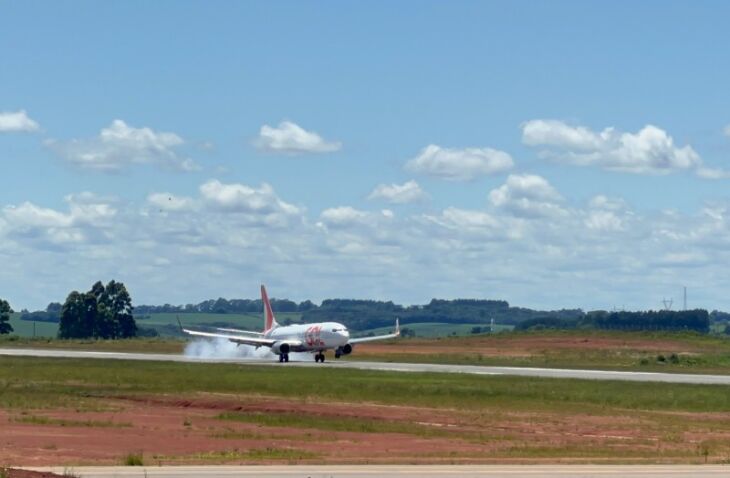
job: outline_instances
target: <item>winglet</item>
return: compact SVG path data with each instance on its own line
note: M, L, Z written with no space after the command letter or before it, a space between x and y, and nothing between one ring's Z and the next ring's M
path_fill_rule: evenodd
M176 319L182 333L184 333L184 329L179 318L179 315L176 315Z
M399 322L399 318L396 318L395 327L395 331L394 333L396 337L399 336L400 336L400 329Z

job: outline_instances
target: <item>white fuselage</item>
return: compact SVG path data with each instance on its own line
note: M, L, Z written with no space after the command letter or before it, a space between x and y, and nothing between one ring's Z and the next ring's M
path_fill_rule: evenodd
M302 346L292 346L291 351L296 352L323 351L329 349L335 349L345 346L350 339L349 332L343 324L332 322L322 322L324 323L300 324L277 327L265 333L263 337L275 340L290 341L297 341L301 342Z

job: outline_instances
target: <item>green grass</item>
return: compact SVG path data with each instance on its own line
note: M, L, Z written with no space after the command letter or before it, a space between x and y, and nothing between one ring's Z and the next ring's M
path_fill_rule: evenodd
M149 318L141 318L137 315L137 324L142 327L153 328L165 336L175 332L179 328L177 321L178 317L183 325L194 327L218 327L235 328L254 331L262 331L264 322L263 313L237 314L186 313L156 313L149 314ZM301 313L276 313L278 323L283 323L288 320L298 324L301 320Z
M574 330L566 331L515 332L434 339L404 338L384 343L389 350L380 349L377 353L369 353L366 349L359 351L356 345L354 353L345 360L371 360L376 361L538 367L567 368L592 368L610 370L631 370L659 372L706 373L730 373L730 339L723 336L705 335L689 332L629 332L617 331ZM615 341L619 345L608 347L550 347L549 340L579 342L608 339ZM540 348L528 348L517 346L522 340L539 339L546 341ZM651 350L639 345L631 345L640 342L651 345L659 343L663 344L659 350ZM420 347L443 347L444 351L421 353ZM489 351L495 349L522 353L497 355ZM676 354L676 360L670 360L672 354ZM661 354L666 360L657 360Z
M177 317L185 326L196 327L218 327L237 328L246 330L261 331L264 322L262 313L240 314L181 313L156 313L147 315L140 314L136 316L138 326L157 330L161 335L167 337L180 335ZM10 322L14 329L13 334L25 338L34 337L34 321L20 320L20 313L12 313ZM57 336L58 330L58 323L41 322L35 321L35 337L51 338ZM281 323L288 321L295 323L301 323L301 313L277 313L277 320Z
M633 332L575 330L569 331L512 332L437 338L403 338L377 343L377 352L368 352L369 345L356 346L353 354L342 359L399 362L571 368L592 368L608 370L633 370L653 372L712 373L730 373L730 337L683 332ZM0 347L14 347L181 354L190 339L185 337L171 338L144 338L124 340L64 340L44 338L23 338L15 336L0 336ZM607 347L579 347L583 341L612 339L618 345ZM520 340L539 339L544 341L539 347L519 346ZM550 347L550 340L575 342L573 347ZM658 351L645 346L662 343ZM208 319L226 315L207 314ZM384 328L374 332L383 333L390 329ZM508 353L497 354L493 350L501 350ZM423 353L423 348L429 348L431 352ZM658 359L660 355L665 357L664 362Z
M489 330L489 325L477 324L431 323L410 323L406 324L401 324L401 328L407 328L414 331L417 338L429 338L453 336L468 336L473 335L471 332L474 327L479 326L485 332ZM371 333L374 335L388 334L393 332L393 326L370 329L353 333L353 336L365 336ZM495 324L495 332L511 331L513 326Z
M20 320L20 313L12 313L10 319L10 323L13 328L12 334L22 337L33 337L34 331L34 322L30 321ZM58 330L58 324L49 322L41 322L35 321L35 337L56 337Z
M113 428L122 428L131 427L132 423L126 422L98 421L96 420L80 420L60 419L48 417L31 415L27 416L23 416L12 419L16 422L37 425L46 425L66 427L90 427Z
M125 466L144 466L143 455L140 451L135 453L129 453L123 458L122 463Z
M657 410L698 412L707 411L730 412L730 388L723 386L533 378L521 377L364 371L329 368L301 368L270 366L243 366L228 364L208 364L106 360L56 359L15 357L0 357L0 407L17 409L69 407L80 408L92 405L95 399L118 396L157 394L232 393L241 395L272 396L306 400L403 404L441 408L477 409L487 407L503 407L515 410L563 410L567 407L598 412L605 407L639 410Z
M156 455L152 459L168 461L173 460L178 461L181 459L201 461L225 462L230 461L287 461L297 462L301 460L312 460L320 457L322 455L309 451L291 448L282 448L266 447L268 448L252 449L241 451L237 450L213 451L181 456L170 456Z
M279 412L261 413L226 412L219 415L217 419L232 421L250 423L268 427L278 427L311 429L341 432L370 433L404 433L421 436L445 435L435 428L403 421L391 421L338 416L324 416L306 415L298 413L283 413Z

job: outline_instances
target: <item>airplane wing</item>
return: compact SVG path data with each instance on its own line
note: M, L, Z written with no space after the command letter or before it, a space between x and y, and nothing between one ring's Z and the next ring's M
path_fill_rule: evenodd
M257 346L266 346L270 347L278 341L261 337L237 335L224 334L198 331L182 328L183 332L189 335L208 338L220 338L228 340L234 343Z
M262 336L265 334L261 332L251 331L229 328L217 328L215 329L224 332L236 333L253 335L254 336Z
M384 340L398 337L400 334L399 319L396 319L395 329L394 333L390 334L383 335L377 336L365 337L350 339L348 343L353 344L361 343L373 341Z
M178 324L183 332L189 335L208 338L219 338L228 340L235 343L254 346L258 347L263 346L272 347L277 342L283 342L289 344L290 347L296 347L302 345L301 341L293 340L287 340L281 341L265 338L262 336L252 336L223 334L199 331L187 329L183 327L178 317ZM236 332L245 333L249 333L246 331L238 331Z

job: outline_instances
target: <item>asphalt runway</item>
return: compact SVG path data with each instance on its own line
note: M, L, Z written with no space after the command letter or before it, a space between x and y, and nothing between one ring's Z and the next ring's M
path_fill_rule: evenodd
M310 466L276 466L207 466L155 467L124 467L28 468L40 471L50 471L60 474L67 472L82 478L224 478L235 477L296 478L388 478L411 477L510 478L590 478L609 477L632 478L681 478L726 477L730 472L730 467L725 465L450 465L354 466L350 465Z
M107 359L146 361L165 361L195 363L230 363L263 366L290 367L326 367L386 371L410 372L462 373L478 375L503 375L554 378L568 378L598 380L610 380L696 384L730 385L730 375L718 375L614 371L517 367L458 365L396 363L348 361L328 361L322 364L311 361L294 361L284 364L271 359L233 358L200 358L169 354L130 353L40 349L1 348L0 356L27 356L53 358L74 358Z

